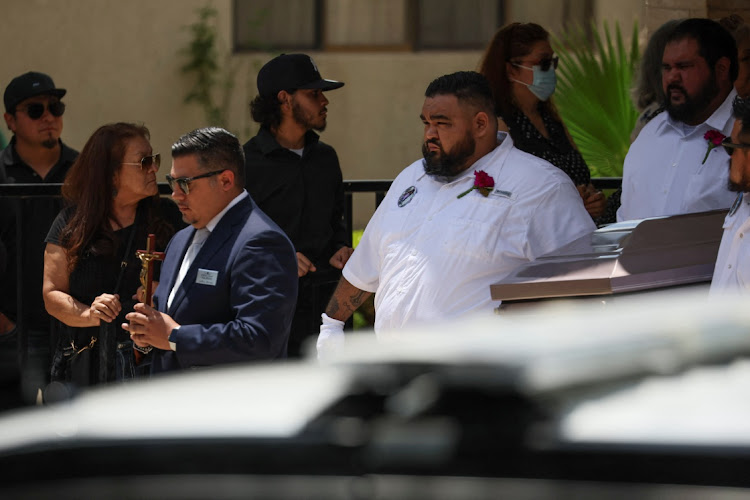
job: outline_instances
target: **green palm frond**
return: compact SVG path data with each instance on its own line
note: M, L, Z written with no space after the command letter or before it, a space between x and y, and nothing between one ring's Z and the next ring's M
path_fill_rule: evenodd
M558 82L555 98L561 116L578 148L589 166L592 176L621 176L623 163L630 144L629 137L639 114L629 98L634 71L639 61L638 34L637 24L633 26L632 42L628 51L625 46L619 26L615 23L615 34L613 39L608 25L603 23L603 38L594 24L591 28L591 42L583 29L579 27L564 33L561 38L553 37L553 43L560 60L558 71Z

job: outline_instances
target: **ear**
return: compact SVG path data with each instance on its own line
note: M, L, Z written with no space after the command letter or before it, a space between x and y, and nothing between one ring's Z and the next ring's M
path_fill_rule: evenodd
M284 90L282 90L278 92L277 97L278 100L282 106L287 105L291 105L291 94Z
M9 130L15 133L15 116L7 112L3 114L7 126Z
M719 80L730 80L730 70L731 62L729 58L725 56L718 59L715 65L715 72Z
M235 184L235 175L232 170L226 169L218 176L218 181L220 185L222 190L228 191L234 188Z
M486 112L480 111L474 116L473 123L476 137L482 137L490 133L492 129L490 119L497 121L495 117L490 118Z
M510 62L506 62L506 74L510 80L511 78L516 79L516 74L518 70L519 69Z

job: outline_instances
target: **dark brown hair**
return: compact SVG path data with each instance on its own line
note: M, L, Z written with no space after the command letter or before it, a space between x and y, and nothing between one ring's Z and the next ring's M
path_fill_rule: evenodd
M533 23L520 23L516 22L506 25L497 31L484 53L478 71L485 76L489 82L492 91L496 109L496 114L501 117L517 111L517 107L514 101L511 84L506 67L507 62L516 61L529 54L535 43L549 40L549 33L540 25ZM548 110L557 116L556 111L550 100L542 102L542 106L548 106Z
M75 207L72 215L61 235L61 241L68 254L68 270L72 271L81 257L88 253L103 255L113 255L119 245L109 221L113 216L113 201L115 194L114 180L121 167L128 141L136 136L150 140L149 130L144 126L128 123L115 123L102 126L89 138L67 175L62 190L63 198ZM158 202L158 195L141 201L139 207L145 204L154 204Z

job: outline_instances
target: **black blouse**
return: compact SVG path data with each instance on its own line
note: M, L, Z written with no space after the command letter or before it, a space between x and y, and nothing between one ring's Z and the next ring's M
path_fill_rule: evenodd
M556 166L568 175L576 185L589 184L591 179L589 168L580 153L571 143L562 124L553 117L541 104L539 110L550 138L545 138L535 127L524 113L519 111L503 118L509 129L510 134L515 146L521 150L543 159Z

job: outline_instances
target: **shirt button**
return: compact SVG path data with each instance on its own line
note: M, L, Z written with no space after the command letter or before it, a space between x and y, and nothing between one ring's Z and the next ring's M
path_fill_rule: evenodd
M730 263L728 266L728 269L731 269L732 267L732 266Z
M429 221L432 221L432 216L430 216L426 219Z
M744 233L740 233L739 236L741 238L743 238L744 237Z
M412 256L416 256L417 255L417 251L416 250L412 250L411 254Z

